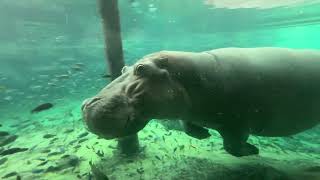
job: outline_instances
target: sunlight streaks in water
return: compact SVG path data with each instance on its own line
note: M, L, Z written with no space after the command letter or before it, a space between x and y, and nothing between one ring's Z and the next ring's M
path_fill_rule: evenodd
M212 7L216 8L237 9L246 8L267 9L281 7L292 7L302 5L308 5L313 4L320 3L320 1L318 0L269 0L249 0L251 1L245 0L206 0L203 2L207 5L214 6Z

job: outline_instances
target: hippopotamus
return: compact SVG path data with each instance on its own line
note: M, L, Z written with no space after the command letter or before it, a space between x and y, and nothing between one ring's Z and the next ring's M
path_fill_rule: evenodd
M249 135L272 137L290 136L311 128L319 124L320 116L320 51L308 49L295 49L270 47L252 48L240 48L230 47L201 52L162 51L146 55L131 66L125 66L122 70L122 74L105 87L95 96L85 100L82 106L83 119L89 130L106 139L119 138L134 134L141 130L152 119L166 119L179 120L183 122L187 134L200 139L210 136L208 128L217 130L223 139L223 147L230 154L237 157L258 154L258 148L247 142Z

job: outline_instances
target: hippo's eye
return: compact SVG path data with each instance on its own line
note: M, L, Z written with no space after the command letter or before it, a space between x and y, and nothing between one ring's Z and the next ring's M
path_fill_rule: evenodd
M140 64L138 65L137 65L135 69L134 74L138 76L142 76L146 74L146 67L144 65Z

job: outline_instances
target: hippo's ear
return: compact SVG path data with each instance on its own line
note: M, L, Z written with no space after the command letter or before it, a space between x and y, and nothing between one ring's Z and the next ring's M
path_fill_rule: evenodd
M124 66L121 71L122 74L126 72L128 68L128 66Z
M157 60L155 63L156 63L159 68L166 68L168 65L168 59L169 61L168 57L164 56L163 56L158 59Z

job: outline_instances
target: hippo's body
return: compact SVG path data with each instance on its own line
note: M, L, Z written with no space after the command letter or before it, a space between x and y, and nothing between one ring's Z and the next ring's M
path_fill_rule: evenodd
M249 134L264 136L286 136L298 133L317 125L320 121L320 51L312 50L297 50L282 48L223 48L210 51L197 53L189 52L163 51L146 56L130 67L126 68L122 75L106 87L94 98L86 102L83 108L84 116L90 130L107 138L122 137L136 132L142 129L151 118L181 119L192 128L203 132L204 127L216 129L222 136L224 140L224 148L230 153L236 156L258 154L258 148L246 142Z

